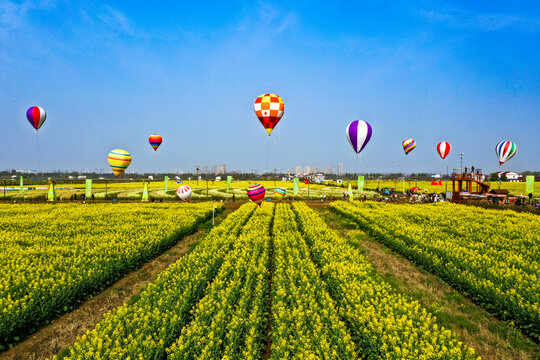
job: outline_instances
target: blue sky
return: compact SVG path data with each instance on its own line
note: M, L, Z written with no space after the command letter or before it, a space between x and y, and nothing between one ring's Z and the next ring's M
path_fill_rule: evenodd
M356 157L344 134L348 122L361 118L373 126L373 137L358 159L358 172L440 172L459 167L459 152L464 152L464 165L495 172L499 167L494 148L501 139L517 143L519 153L500 168L506 171L540 170L540 2L458 2L306 1L286 2L189 2L89 1L65 2L57 1L0 1L0 126L4 138L0 145L0 169L36 169L36 133L24 116L28 106L41 105L49 115L38 136L40 169L110 171L106 158L109 151L117 147L132 152L131 172L191 170L197 165L226 164L229 169L265 171L269 152L268 169L293 170L296 165L310 165L322 168L342 162L346 171L355 172ZM255 116L252 103L258 95L268 92L278 93L285 101L285 114L270 138ZM445 162L436 155L435 144L446 139L454 148ZM419 145L406 157L400 143L406 137L414 137ZM147 140L151 133L161 134L165 141L155 154Z

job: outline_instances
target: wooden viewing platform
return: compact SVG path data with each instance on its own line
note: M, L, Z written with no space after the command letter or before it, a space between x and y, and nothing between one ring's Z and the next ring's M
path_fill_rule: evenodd
M489 190L489 185L479 180L484 178L484 174L471 174L465 173L463 174L455 174L452 178L452 202L460 202L465 191L467 194L484 195L488 194ZM474 190L473 192L473 184L475 183Z

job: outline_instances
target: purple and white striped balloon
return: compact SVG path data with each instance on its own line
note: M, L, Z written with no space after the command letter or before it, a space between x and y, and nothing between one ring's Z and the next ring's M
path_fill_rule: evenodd
M348 125L346 131L347 137L349 142L357 154L362 151L369 141L372 135L372 127L367 122L360 120L355 120Z

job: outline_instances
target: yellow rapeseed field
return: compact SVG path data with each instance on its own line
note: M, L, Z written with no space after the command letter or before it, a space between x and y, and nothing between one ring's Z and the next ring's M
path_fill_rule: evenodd
M335 202L331 205L334 210L354 220L364 229L384 243L435 273L490 311L494 312L502 318L514 321L524 332L536 339L540 339L540 216L527 213L518 213L511 210L486 210L481 208L445 203L422 205L399 205L368 202L362 203Z
M90 205L76 204L60 204L0 205L0 347L18 340L20 335L24 335L81 300L99 291L122 275L153 257L177 241L179 237L195 230L197 224L212 214L212 203L186 204L94 204Z

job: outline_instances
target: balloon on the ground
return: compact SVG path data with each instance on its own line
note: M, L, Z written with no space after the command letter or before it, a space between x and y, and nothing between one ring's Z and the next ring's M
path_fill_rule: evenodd
M154 134L149 136L149 142L153 149L156 151L161 144L162 142L162 138L160 135Z
M254 184L250 186L249 185L247 192L248 197L255 203L259 205L260 205L265 196L265 187L260 184Z
M44 109L40 107L36 106L33 106L27 109L26 115L28 120L35 129L37 130L42 126L46 119L46 113Z
M188 202L190 201L192 194L192 188L186 185L181 185L177 190L177 196L182 200Z
M406 155L410 153L416 146L416 144L415 140L411 138L406 138L402 143L402 145Z
M346 134L349 142L357 154L362 151L369 141L372 135L372 128L369 123L361 120L355 120L348 125L346 129Z
M274 196L275 196L277 200L278 198L279 200L283 199L286 194L286 190L282 188L276 188L274 191Z
M451 149L451 146L449 142L443 141L444 142L440 142L437 146L437 151L441 158L444 159L446 158L449 153Z
M284 103L280 96L273 94L262 94L255 100L254 107L255 112L259 120L266 130L269 136L275 127L282 117L284 113Z
M510 141L502 141L497 144L497 145L495 149L500 165L507 161L515 155L517 151L517 147L516 144Z
M110 152L108 156L108 161L116 177L117 177L124 172L126 168L130 165L132 159L130 153L124 150L120 149L115 149Z

